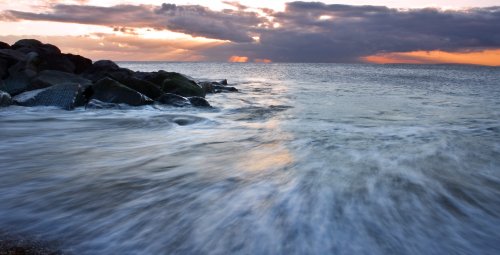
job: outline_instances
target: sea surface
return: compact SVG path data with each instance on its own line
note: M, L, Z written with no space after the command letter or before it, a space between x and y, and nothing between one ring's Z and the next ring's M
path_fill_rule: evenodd
M0 109L0 231L53 243L68 254L437 254L500 254L500 68L444 65L274 64L125 62L119 65L135 70L152 71L161 69L183 73L198 79L226 79L240 92L207 95L213 109L154 106L101 110L79 109L67 111L49 107L25 108L16 106Z

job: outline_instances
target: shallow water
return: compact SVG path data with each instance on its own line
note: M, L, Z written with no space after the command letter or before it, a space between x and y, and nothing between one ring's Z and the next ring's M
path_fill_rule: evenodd
M151 71L161 69L180 72L202 79L226 79L241 92L208 95L213 109L178 108L162 106L151 106L113 110L84 110L65 111L46 107L34 108L12 107L0 109L0 230L57 243L63 251L76 254L466 254L496 254L500 248L500 68L456 66L285 64L145 63L120 63L134 70Z

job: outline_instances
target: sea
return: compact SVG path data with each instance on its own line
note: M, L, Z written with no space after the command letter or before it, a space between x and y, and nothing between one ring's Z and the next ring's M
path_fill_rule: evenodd
M19 106L0 108L0 232L53 244L64 254L396 254L500 254L500 68L458 65L287 64L134 62L120 62L120 66L139 71L165 70L179 72L200 80L227 80L238 92L206 95L213 108L176 107L160 105L137 107L122 106L115 109L77 109L70 111L49 107L26 108Z

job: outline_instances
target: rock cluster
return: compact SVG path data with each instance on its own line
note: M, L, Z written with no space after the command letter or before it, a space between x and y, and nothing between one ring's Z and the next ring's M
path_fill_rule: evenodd
M53 45L44 43L33 39L22 39L11 45L0 42L0 107L8 106L14 104L24 106L55 106L70 110L76 107L83 106L91 108L110 108L117 107L121 104L127 104L133 106L138 106L157 103L180 107L184 106L211 107L205 99L206 93L233 92L238 91L233 87L227 86L227 80L197 82L192 78L179 73L160 70L156 72L136 72L126 68L122 68L110 60L100 60L93 63L90 59L77 55L61 53L60 49Z

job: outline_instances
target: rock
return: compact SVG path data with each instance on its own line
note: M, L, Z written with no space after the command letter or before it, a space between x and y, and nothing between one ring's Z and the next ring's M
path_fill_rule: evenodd
M62 54L59 48L51 44L44 44L37 40L33 39L22 39L13 44L11 48L19 52L27 54L31 52L35 52L39 55L40 59L40 63L37 65L39 70L55 70L72 73L75 71L75 66L66 56Z
M79 55L67 54L62 54L71 62L72 62L75 68L74 71L74 73L79 74L83 73L86 70L92 66L92 60L89 59Z
M10 49L10 45L4 42L0 41L0 49Z
M143 80L138 79L132 76L114 75L117 73L110 73L109 76L110 77L121 83L126 86L143 94L149 97L150 98L155 100L160 97L163 93L160 88L153 84L153 83Z
M81 85L84 89L92 85L91 81L76 75L65 72L58 71L52 70L46 70L40 72L37 76L32 79L30 89L39 89L48 87L62 83L72 83Z
M0 107L5 107L11 105L13 101L12 100L11 96L7 93L3 91L0 91Z
M55 106L64 109L68 110L72 109L77 106L82 106L86 100L84 90L80 85L72 83L63 83L46 88L25 92L14 97L15 103L22 106Z
M51 44L44 44L41 42L37 40L33 39L22 39L14 43L11 47L12 49L23 53L36 52L40 55L57 55L61 54L61 52L59 48Z
M227 79L224 79L218 82L222 85L228 85Z
M4 59L0 59L0 80L4 79L4 77L5 79L8 73L8 69L9 65L8 66L8 61Z
M25 61L26 59L26 54L21 52L16 51L11 49L0 49L0 59L3 59L7 61L11 64L14 64L20 61Z
M169 74L168 72L161 70L160 71L154 72L135 72L134 71L133 76L138 79L147 81L161 88L162 85L164 80L168 78Z
M9 68L8 73L8 78L4 80L4 85L3 90L7 92L12 95L16 95L21 93L27 90L30 86L31 79L37 75L37 71L36 64L38 61L38 54L34 52L30 52L26 57L24 61L20 61L15 64Z
M91 99L96 99L106 103L121 103L128 104L134 106L138 106L142 105L151 104L153 101L149 98L143 94L127 87L124 85L110 78L103 78L91 86L92 90L92 94Z
M88 109L121 109L120 105L115 103L106 103L96 99L92 99L86 104L85 108Z
M211 107L211 106L205 98L199 97L188 97L189 102L194 106L197 107Z
M187 106L191 104L189 100L187 98L174 94L170 93L166 93L157 99L157 102L160 102L158 103L180 107Z
M110 77L111 76L116 79L117 78L125 79L126 78L132 76L133 72L130 70L125 68L121 68L115 63L109 60L98 60L89 68L82 73L82 76L94 82L96 82L106 77Z
M162 90L167 93L171 93L183 96L188 97L192 96L205 97L205 92L196 82L181 74L177 73L170 73L167 77L163 82L162 86Z
M228 86L223 85L219 82L216 82L204 81L199 83L205 92L206 93L212 93L231 92L237 92L238 90L236 88Z

